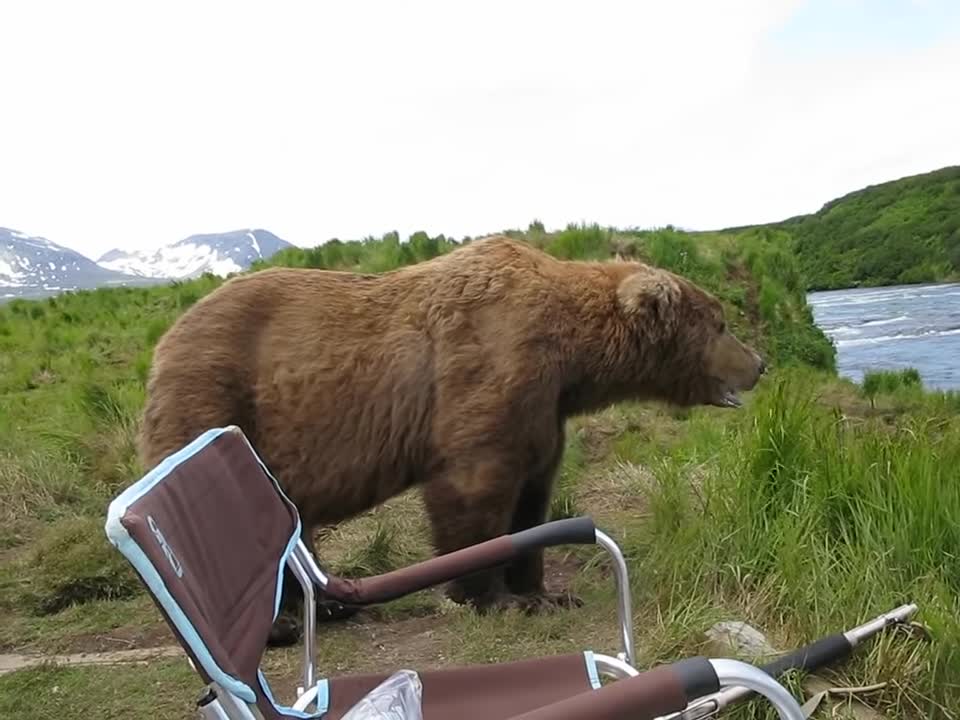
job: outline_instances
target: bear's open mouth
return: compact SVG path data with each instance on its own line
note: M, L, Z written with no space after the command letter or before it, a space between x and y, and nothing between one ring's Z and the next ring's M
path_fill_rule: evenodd
M740 392L751 389L739 382L733 381L714 376L710 376L701 396L701 403L722 408L739 408L743 406L743 402L740 396Z
M742 401L736 392L732 390L728 390L721 395L720 404L723 407L738 408L742 406Z
M743 404L737 390L724 383L715 388L710 404L718 407L729 408L739 408Z

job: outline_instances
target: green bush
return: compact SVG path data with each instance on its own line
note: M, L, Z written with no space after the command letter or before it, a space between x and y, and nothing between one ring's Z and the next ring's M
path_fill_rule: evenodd
M598 225L582 226L571 224L547 242L546 251L561 259L596 260L609 259L612 255L611 232L601 229Z

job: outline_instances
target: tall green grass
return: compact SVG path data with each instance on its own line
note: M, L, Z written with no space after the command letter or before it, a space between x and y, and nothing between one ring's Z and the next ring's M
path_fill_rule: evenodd
M896 679L876 700L896 717L943 717L941 707L960 709L960 486L955 469L960 466L960 418L935 401L922 402L893 425L870 419L851 419L810 392L825 381L806 371L787 371L756 393L747 414L710 442L700 442L689 452L665 456L649 498L654 514L635 550L649 577L665 580L659 591L675 596L714 597L733 606L747 598L778 626L782 620L807 639L846 628L904 602L918 602L935 641L921 653L892 660L870 655L856 664L860 676ZM689 478L696 470L697 492L690 492Z

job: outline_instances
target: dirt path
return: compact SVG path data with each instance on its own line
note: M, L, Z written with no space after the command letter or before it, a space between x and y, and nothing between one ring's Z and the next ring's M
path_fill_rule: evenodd
M16 671L49 664L64 665L109 665L139 663L145 663L160 658L185 656L180 646L161 646L157 647L115 651L53 655L44 655L10 654L0 655L0 675Z

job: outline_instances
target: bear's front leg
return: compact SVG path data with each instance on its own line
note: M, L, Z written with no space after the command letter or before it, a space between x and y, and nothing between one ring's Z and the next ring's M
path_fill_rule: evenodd
M475 461L472 465L459 464L430 479L423 487L423 498L430 521L436 554L441 555L494 538L509 532L521 485L517 468L501 459ZM520 604L521 599L510 594L506 586L503 567L496 567L460 578L448 584L447 595L457 603L471 605L480 611Z
M433 479L424 486L423 495L432 526L435 548L438 554L444 554L541 523L545 518L550 496L549 481L540 479L552 477L552 471L530 478L521 470L500 461L487 461L471 467L461 466ZM546 593L543 582L543 552L537 551L519 557L506 567L497 567L457 579L448 585L447 594L455 602L472 605L479 611L517 607L533 612L560 606L580 606L580 600L566 593Z
M531 611L561 607L579 607L583 604L580 598L565 591L553 593L547 592L544 582L544 550L538 550L522 555L506 567L504 576L508 592L524 598L524 606ZM521 492L511 522L510 533L518 532L543 523L548 519L554 473L560 457L545 470L530 477Z

